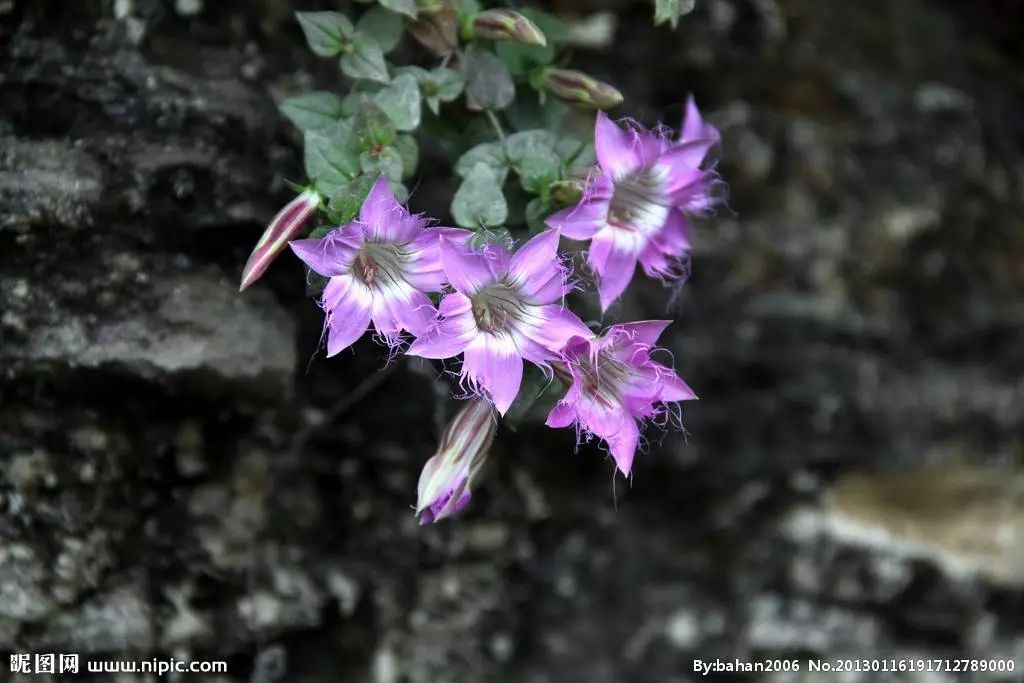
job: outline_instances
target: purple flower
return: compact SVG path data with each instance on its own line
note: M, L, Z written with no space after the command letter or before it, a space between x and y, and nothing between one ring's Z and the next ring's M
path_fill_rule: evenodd
M575 424L578 432L586 436L595 435L606 442L619 470L628 477L639 440L640 426L644 421L670 414L665 403L696 399L696 395L673 370L651 359L651 352L669 321L643 321L612 326L602 336L588 340L581 338L570 340L564 351L565 363L556 365L556 370L563 379L571 383L566 394L549 414L546 423L548 427L559 428Z
M446 229L426 229L427 220L420 215L412 215L394 199L386 178L382 176L374 185L362 206L357 220L333 230L321 239L307 239L290 242L292 249L313 271L330 279L323 292L320 304L326 313L327 355L332 356L354 343L366 330L371 320L377 332L390 347L400 343L403 329L415 335L422 333L434 318L435 310L426 293L440 291L445 283L439 252L439 237Z
M503 416L518 393L523 373L523 359L545 368L572 336L588 337L591 333L580 319L562 306L560 301L572 286L567 280L568 273L557 252L559 237L558 231L547 231L532 238L512 256L503 245L489 244L477 251L446 237L441 237L441 258L446 277L455 290L440 301L437 321L411 345L407 353L433 359L445 359L464 353L461 375L473 391L484 390Z
M244 290L260 278L270 264L284 248L288 241L295 237L298 232L320 204L321 198L315 190L311 188L305 190L277 213L268 225L244 266L239 291Z
M483 399L475 398L468 401L447 426L441 440L437 453L427 461L421 473L418 484L416 512L421 524L428 524L452 516L468 505L471 497L471 489L479 479L497 428L497 423L490 403Z
M598 113L595 131L595 147L600 169L590 180L583 198L576 206L557 212L547 219L547 224L571 239L591 240L588 261L598 278L598 289L602 310L606 310L622 293L630 281L638 261L649 276L665 280L677 280L685 274L685 254L690 245L687 215L708 213L716 203L711 191L717 181L713 170L701 168L707 153L720 137L717 129L703 121L691 96L688 101L680 139L671 140L665 128L648 131L634 123L624 130L602 113Z

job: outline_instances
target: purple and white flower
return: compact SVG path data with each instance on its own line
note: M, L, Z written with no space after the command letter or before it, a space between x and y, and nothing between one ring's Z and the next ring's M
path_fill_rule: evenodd
M440 292L446 281L440 258L439 239L448 229L426 227L429 220L419 215L412 215L394 199L386 178L382 176L375 183L362 206L357 220L333 230L321 239L305 239L291 242L291 248L313 271L328 278L320 303L326 314L327 356L333 356L354 343L367 329L371 320L377 333L392 347L400 345L402 330L418 335L426 330L435 316L435 309L426 292Z
M690 246L689 229L686 216L706 214L717 204L712 190L718 181L712 168L703 168L706 155L720 137L716 128L704 122L691 96L688 101L680 138L673 141L664 127L649 131L632 122L625 130L602 113L598 112L595 130L595 145L599 168L589 180L584 196L577 205L557 212L547 219L547 226L558 229L569 239L590 240L588 262L598 278L598 289L602 310L606 310L623 292L632 278L638 261L649 276L669 281L685 276L685 255Z
M568 271L558 254L559 233L550 229L532 238L512 255L502 244L492 243L473 251L467 243L442 237L440 249L444 272L455 291L445 295L438 306L438 319L408 349L407 354L442 360L463 353L462 376L472 391L484 391L503 416L517 395L521 383L524 359L546 369L567 341L574 336L588 337L591 333L584 323L560 302L573 285L568 280Z
M641 424L669 414L668 403L696 399L696 395L672 369L651 359L651 353L669 321L643 321L611 326L602 336L590 339L576 338L568 343L563 353L564 363L556 364L556 372L570 385L565 395L548 415L546 425L555 429L575 425L578 434L587 437L595 435L605 441L620 471L628 477L639 441Z
M416 514L421 524L432 523L456 514L470 503L472 489L480 478L497 428L497 422L490 403L482 398L473 398L458 412L446 428L439 445L437 453L429 459L422 469L417 488Z

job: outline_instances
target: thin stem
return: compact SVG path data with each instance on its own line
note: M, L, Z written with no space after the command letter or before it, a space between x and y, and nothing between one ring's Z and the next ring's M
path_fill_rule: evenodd
M492 126L495 130L499 139L504 143L505 135L496 114L491 109L484 109L485 113Z
M382 384L395 370L397 364L391 364L368 376L349 392L343 396L325 413L320 421L305 425L296 432L290 445L289 456L293 460L300 456L311 437L323 427L329 425L343 415Z

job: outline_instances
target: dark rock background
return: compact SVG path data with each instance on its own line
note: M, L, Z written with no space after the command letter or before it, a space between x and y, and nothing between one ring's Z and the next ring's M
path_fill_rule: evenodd
M1019 680L1024 667L1024 123L1020 4L1006 1L825 3L808 0L702 0L676 33L651 27L648 3L560 1L553 8L564 17L604 12L616 24L612 46L574 49L575 63L621 86L628 100L621 113L675 122L690 90L724 132L721 170L731 187L730 209L697 228L693 276L678 303L669 348L702 400L686 410L687 435L656 435L627 483L592 446L573 453L572 433L525 427L500 434L493 475L464 517L419 529L412 514L416 479L451 405L432 370L403 362L385 366L384 351L364 340L353 355L327 361L315 355L320 322L295 261L284 258L252 292L235 293L240 267L265 222L290 195L284 179L301 180L300 144L274 102L305 89L341 86L335 67L308 54L290 12L331 6L330 2L160 0L0 1L0 652L78 652L91 659L224 659L230 674L180 680L286 682L681 681L694 679L693 659L799 659L801 674L719 675L718 680L903 681ZM815 658L1014 658L1017 674L809 674L805 660ZM663 317L668 293L639 285L613 318ZM443 211L451 188L430 172L428 155L413 207Z

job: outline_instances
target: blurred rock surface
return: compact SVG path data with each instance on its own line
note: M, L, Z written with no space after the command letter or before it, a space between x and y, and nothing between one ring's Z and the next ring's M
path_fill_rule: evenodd
M693 659L1010 658L1024 671L1024 353L1024 140L1019 7L1010 2L819 3L808 0L701 0L675 33L651 27L648 3L559 1L552 6L567 18L607 13L575 30L577 64L623 89L631 115L675 123L689 90L725 133L720 170L731 186L729 208L695 228L694 274L677 303L669 348L702 401L687 408L688 435L654 440L629 482L612 480L612 467L595 448L573 455L572 434L529 428L502 434L494 475L467 515L449 524L419 529L411 512L418 469L433 448L438 418L434 376L399 366L353 407L344 398L386 361L369 342L338 359L312 358L321 332L317 308L303 297L301 269L283 259L254 290L238 296L234 281L263 223L290 195L282 179L301 180L297 139L273 103L304 88L337 86L335 66L307 55L285 1L100 0L77 3L14 1L0 11L0 651L81 653L106 658L226 659L231 674L195 681L661 682L691 680ZM955 673L811 675L804 670L763 675L768 681L955 681ZM638 286L613 315L663 318L668 294L651 284ZM413 207L445 206L443 179L424 177Z

